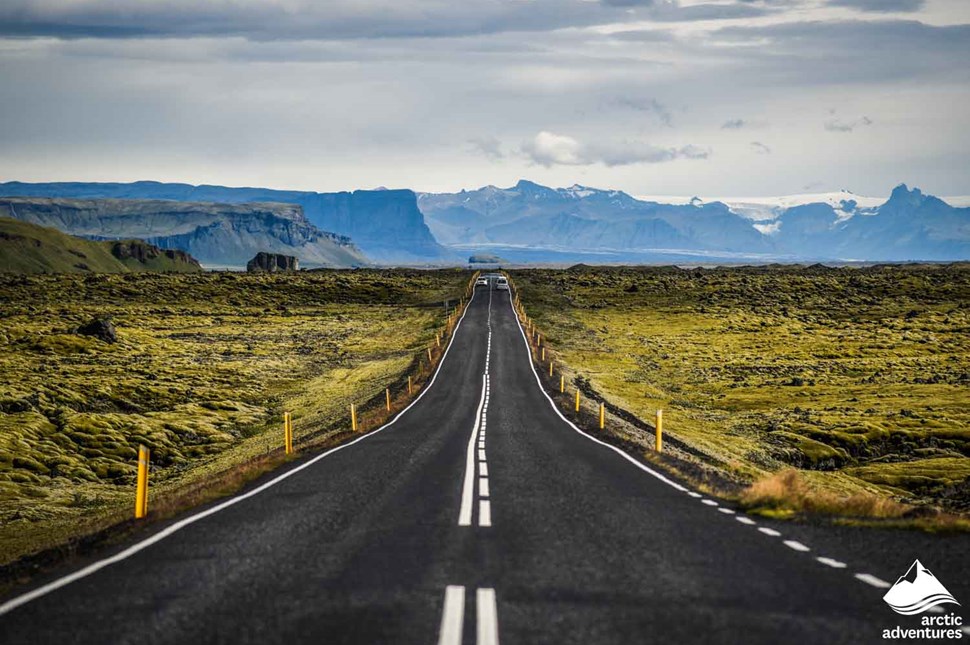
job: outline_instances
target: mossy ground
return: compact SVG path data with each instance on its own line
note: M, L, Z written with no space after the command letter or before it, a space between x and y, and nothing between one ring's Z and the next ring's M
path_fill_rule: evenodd
M462 295L470 274L456 271L323 271L281 275L214 274L180 275L175 274L0 277L0 563L50 546L128 514L132 506L138 444L151 448L153 500L280 448L282 411L292 411L297 446L305 438L344 430L350 402L363 403L399 380L441 327L447 313L442 302ZM111 316L120 336L115 345L72 333L93 316Z
M963 512L970 506L970 266L953 265L855 268L779 267L680 270L675 268L590 268L512 272L525 308L573 376L583 376L611 402L649 420L662 407L666 431L709 456L735 479L750 483L792 467L814 488L841 497L871 494Z

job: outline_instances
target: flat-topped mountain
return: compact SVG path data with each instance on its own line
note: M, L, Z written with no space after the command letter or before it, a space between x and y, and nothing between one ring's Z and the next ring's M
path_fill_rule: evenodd
M0 197L0 215L54 228L70 234L96 239L139 238L164 249L181 249L208 265L244 266L259 251L295 255L306 265L342 267L365 264L367 259L349 238L320 230L307 220L298 205L266 203L230 204L123 199L80 199L33 197Z
M203 271L201 265L190 255L180 250L162 249L141 240L94 241L69 235L55 229L5 217L0 217L0 272L17 273L123 273L142 271L191 273Z
M141 181L132 183L97 183L75 182L51 183L0 182L0 195L17 196L167 200L182 202L214 202L224 204L238 204L258 202L293 204L301 207L307 220L321 230L348 237L374 262L405 264L437 263L458 259L437 242L425 223L414 193L409 190L360 190L352 192L324 193L256 188L241 188ZM301 256L304 265L311 261Z

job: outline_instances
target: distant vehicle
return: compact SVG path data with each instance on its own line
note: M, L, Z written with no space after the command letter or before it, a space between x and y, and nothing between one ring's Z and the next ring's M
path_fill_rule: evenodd
M479 277L476 281L475 285L478 286L488 286L489 282L488 278L483 277Z
M509 286L507 278L503 277L499 277L496 282L496 289L500 290L504 290L509 291Z

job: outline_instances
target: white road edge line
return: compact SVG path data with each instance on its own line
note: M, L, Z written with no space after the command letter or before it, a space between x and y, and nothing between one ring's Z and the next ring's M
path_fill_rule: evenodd
M710 506L715 507L719 506L717 502L709 499L701 499L700 501L704 504Z
M283 473L248 492L232 497L217 505L178 521L155 534L135 544L112 556L95 562L81 569L7 601L0 606L0 617L16 608L90 575L110 565L124 560L186 527L202 519L215 514L264 491L333 454L376 435L393 425L419 401L432 388L453 345L459 329L475 296L475 292L455 327L454 332L429 383L418 394L416 398L390 421L377 429L354 440L331 449Z
M758 531L769 536L774 537L778 537L782 534L774 529L763 527L759 527Z
M485 401L484 376L483 378L483 387L479 405L476 414L475 420L469 440L466 453L466 465L462 490L462 495L458 522L458 526L470 526L472 522L472 515L474 491L474 475L476 440L479 431L483 409ZM484 452L479 450L480 455Z
M853 575L858 580L877 588L891 588L891 584L879 578L868 573L857 573Z
M738 516L734 518L739 522L746 525L756 525L755 521L746 516Z
M478 588L476 597L477 635L476 645L499 645L496 597L494 589L488 588Z
M449 585L446 589L438 642L438 645L461 645L462 639L464 618L465 588L461 586Z
M547 400L553 410L561 419L565 423L580 435L612 451L638 468L677 490L683 492L688 492L687 488L677 483L655 470L641 463L618 448L595 438L582 431L578 427L565 417L545 390L532 361L531 349L517 314L513 308L511 295L508 301L518 326L522 340L526 347L526 358L535 378L540 391Z
M723 507L719 507L717 510L722 513L730 515L734 515L735 511L731 509Z

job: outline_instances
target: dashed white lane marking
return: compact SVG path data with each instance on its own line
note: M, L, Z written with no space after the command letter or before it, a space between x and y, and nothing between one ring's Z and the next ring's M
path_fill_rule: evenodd
M489 482L488 478L483 477L479 479L479 497L489 497Z
M734 510L722 507L721 507L717 509L717 510L722 513L730 515L736 514Z
M876 588L887 588L891 587L891 584L879 578L868 573L856 573L854 577Z
M745 516L737 516L735 519L739 522L746 525L756 525L755 521Z
M450 585L446 587L444 604L439 634L438 645L461 645L464 619L465 590L463 586Z
M349 442L337 446L297 466L290 469L249 491L230 498L212 507L178 521L142 541L136 543L114 555L92 563L81 569L50 582L29 592L6 601L0 605L0 617L21 606L81 579L85 578L108 566L125 560L147 548L167 538L186 527L261 493L334 454L377 435L394 425L431 390L449 354L465 316L475 298L474 292L458 322L442 356L426 387L420 390L415 399L388 422L375 430Z
M486 461L486 455L485 450L480 449L479 451L478 449L478 459L481 461Z
M781 535L781 533L773 529L764 527L759 527L758 530L762 533L772 537L777 537Z
M477 621L477 645L499 645L496 597L494 589L486 588L478 588L476 599Z
M490 527L492 524L490 508L490 501L488 500L480 499L479 504L479 527Z
M693 491L688 491L687 494L692 497L695 498L701 498L702 496L701 494Z
M711 506L718 506L718 503L712 500L708 499L702 499L701 502L706 505Z
M846 568L847 564L831 558L825 557L817 557L816 560L821 563L834 568L841 569Z
M480 462L479 465L479 475L482 476L488 476L488 464L485 462Z
M483 377L483 386L482 395L476 416L476 420L469 439L466 456L466 466L462 492L462 496L458 522L459 526L470 526L472 522L474 487L475 443L485 402L485 381Z
M783 543L790 548L797 551L804 552L810 551L809 547L797 541L793 540L785 540Z

